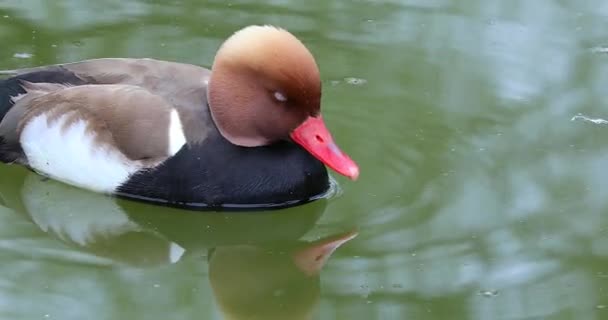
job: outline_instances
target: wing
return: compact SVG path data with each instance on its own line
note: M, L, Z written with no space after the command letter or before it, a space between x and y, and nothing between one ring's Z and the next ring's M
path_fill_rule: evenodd
M25 83L26 94L19 98L0 124L0 134L4 133L3 139L21 150L20 158L33 169L61 181L96 191L111 192L128 179L130 175L144 168L152 167L178 152L186 142L179 112L162 97L137 86L129 85L92 85L72 86Z
M210 70L199 66L152 59L106 58L64 64L16 70L4 71L0 72L13 77L0 83L0 116L9 109L12 104L10 98L18 95L24 92L19 86L18 80L24 80L36 83L53 83L77 85L90 84L106 85L111 84L131 85L143 88L163 98L178 110L183 119L183 123L188 141L192 143L203 141L209 132L209 126L212 122L208 114L205 110L207 105L206 88L210 74Z
M102 58L63 64L13 70L0 71L1 75L18 76L28 74L43 74L45 78L40 81L28 81L35 82L57 82L62 80L53 80L50 75L68 71L84 81L93 84L128 84L143 87L164 96L175 96L186 89L198 88L207 83L211 70L195 65L150 59L114 58Z

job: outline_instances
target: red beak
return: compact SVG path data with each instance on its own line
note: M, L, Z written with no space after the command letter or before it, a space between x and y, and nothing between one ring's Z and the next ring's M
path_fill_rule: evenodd
M334 141L321 116L316 117L310 117L295 129L291 132L291 138L309 152L315 157L329 167L338 173L347 177L353 180L357 180L359 173L359 169L356 163L347 155L340 150Z

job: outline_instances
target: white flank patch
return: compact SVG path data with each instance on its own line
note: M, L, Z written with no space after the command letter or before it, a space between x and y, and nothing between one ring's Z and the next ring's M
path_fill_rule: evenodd
M77 120L64 130L62 127L69 114L63 115L49 124L44 113L34 118L25 125L21 134L20 141L25 154L30 165L34 170L47 175L54 179L83 188L98 192L111 193L140 168L136 163L128 159L116 149L110 146L100 145L95 141L95 137L87 129L87 123L83 120Z
M170 116L169 135L169 149L168 151L170 156L175 155L183 146L186 142L185 136L183 132L182 124L177 111L173 109Z

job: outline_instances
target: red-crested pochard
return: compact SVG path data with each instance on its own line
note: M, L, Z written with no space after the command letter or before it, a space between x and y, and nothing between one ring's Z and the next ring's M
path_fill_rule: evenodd
M359 173L358 166L336 146L321 117L321 81L315 58L300 41L286 30L271 26L249 26L235 33L225 41L216 54L211 70L193 65L149 59L110 58L10 71L11 77L0 82L0 161L7 163L20 163L41 174L72 185L94 191L136 199L193 208L289 206L315 199L323 195L330 186L325 164L340 174L355 180Z

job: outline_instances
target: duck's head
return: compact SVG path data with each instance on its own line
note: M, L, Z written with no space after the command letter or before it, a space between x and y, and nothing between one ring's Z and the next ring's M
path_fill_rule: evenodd
M318 68L314 58L307 48L294 36L285 30L270 26L249 26L237 32L225 41L216 54L208 87L209 104L212 116L220 132L227 140L236 145L248 147L264 146L278 141L290 139L297 143L326 165L337 172L354 180L358 177L359 169L355 162L338 148L324 122L320 111L322 86Z

